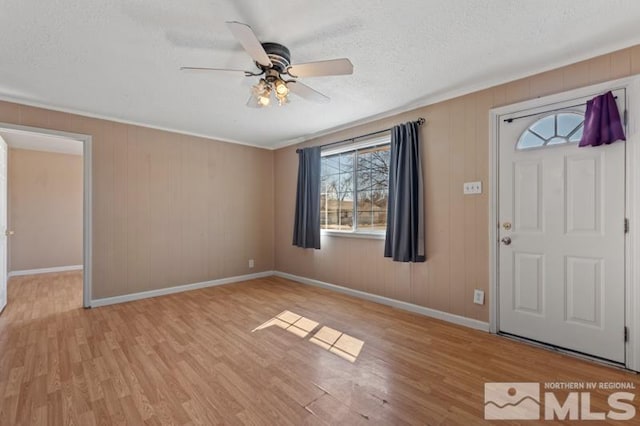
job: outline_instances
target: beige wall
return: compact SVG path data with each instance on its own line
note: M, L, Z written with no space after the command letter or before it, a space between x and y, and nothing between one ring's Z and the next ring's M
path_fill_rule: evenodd
M9 238L9 271L16 271L60 266L81 265L83 255L82 251L83 171L82 156L20 149L9 149L8 158L8 216L9 228L16 233Z
M93 298L101 298L274 269L350 287L481 320L488 320L488 307L472 304L473 288L488 290L488 194L464 198L460 189L465 180L488 180L488 109L494 107L640 72L640 46L625 50L437 104L314 140L310 145L361 134L425 115L428 124L422 129L424 157L428 263L414 265L394 263L382 258L382 241L331 237L324 238L322 251L296 249L290 246L297 165L294 145L274 152L0 101L0 122L93 135ZM255 258L256 268L248 269L247 259Z
M124 124L5 102L0 102L0 122L92 135L93 139L93 282L92 295L95 299L245 274L273 269L273 152L266 150ZM248 269L248 258L255 258L255 268Z
M490 108L640 73L640 45L630 48L569 66L478 92L316 139L304 145L314 145L364 134L423 116L428 120L421 130L425 184L427 244L428 262L419 264L395 263L383 258L383 241L337 237L323 237L321 251L305 250L291 246L297 162L294 145L278 150L275 155L275 197L276 269L282 271L384 296L488 322L489 308L472 303L474 288L489 291L488 248L488 222L489 206L487 193L477 196L462 196L462 182L480 180L487 185L488 177L489 140L488 115Z

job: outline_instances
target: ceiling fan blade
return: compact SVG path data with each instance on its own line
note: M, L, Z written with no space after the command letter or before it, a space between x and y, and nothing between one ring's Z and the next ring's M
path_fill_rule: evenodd
M180 70L184 72L197 73L223 72L232 73L241 73L246 76L247 71L235 69L210 68L204 67L181 67Z
M287 88L293 93L307 100L319 103L326 103L330 101L330 98L306 85L297 81L287 82Z
M347 75L353 73L353 65L348 58L342 58L340 59L336 59L299 64L290 66L287 71L292 77L310 77L336 75Z
M266 67L271 67L272 63L262 45L254 33L250 26L236 21L226 22L229 29L234 36L240 43L248 54L253 58L253 60Z

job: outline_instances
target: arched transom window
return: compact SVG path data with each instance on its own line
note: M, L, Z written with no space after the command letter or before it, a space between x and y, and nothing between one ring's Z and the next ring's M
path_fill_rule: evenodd
M584 124L584 115L578 113L568 112L562 112L546 116L538 120L526 129L521 135L515 149L522 150L562 144L579 142L582 136Z

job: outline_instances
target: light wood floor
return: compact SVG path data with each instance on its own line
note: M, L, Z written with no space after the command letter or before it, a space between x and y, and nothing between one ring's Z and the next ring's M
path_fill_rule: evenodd
M0 317L0 424L71 424L82 425L105 424L226 424L273 425L336 424L344 425L377 424L453 424L470 425L483 423L484 383L495 381L520 382L633 381L640 389L640 381L636 375L361 300L277 278L269 278L89 310L81 309L81 276L78 272L13 278L9 284L9 305ZM286 309L366 342L354 364L281 328L271 327L251 333L256 327ZM607 411L604 394L593 394L593 410Z

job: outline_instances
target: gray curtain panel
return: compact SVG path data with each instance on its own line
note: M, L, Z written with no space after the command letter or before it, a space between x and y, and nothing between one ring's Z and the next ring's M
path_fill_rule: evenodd
M389 171L389 189L386 234L384 256L400 262L426 262L425 246L423 182L421 163L421 153L419 141L419 124L415 121L393 127L391 131L391 157Z
M321 147L312 147L299 150L298 155L299 160L296 201L295 218L293 237L293 245L304 248L311 248L320 249L320 191L321 169Z

